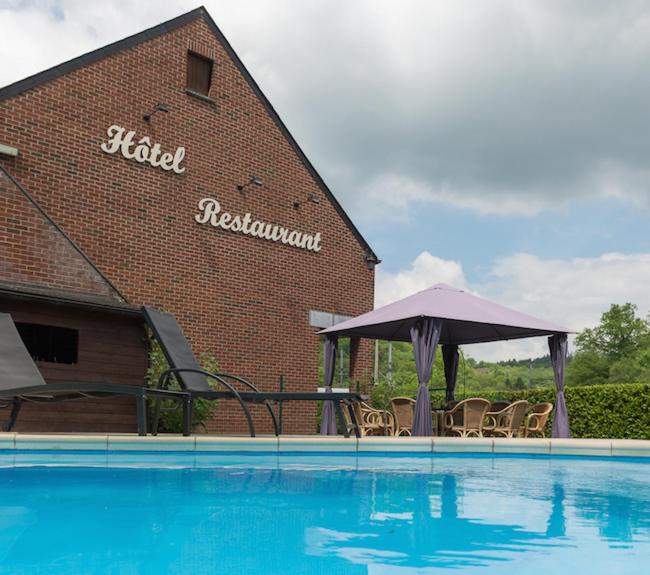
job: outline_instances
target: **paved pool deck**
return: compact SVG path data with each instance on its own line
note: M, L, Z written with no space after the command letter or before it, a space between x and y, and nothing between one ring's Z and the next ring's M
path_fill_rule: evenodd
M243 452L293 452L316 453L320 452L433 453L474 453L605 456L650 457L650 440L600 439L527 439L434 437L430 438L386 437L345 438L341 436L265 436L257 437L198 435L187 437L168 435L142 437L126 434L51 434L0 433L0 450L7 451L51 450L60 451L137 451L160 452L220 452L224 453Z

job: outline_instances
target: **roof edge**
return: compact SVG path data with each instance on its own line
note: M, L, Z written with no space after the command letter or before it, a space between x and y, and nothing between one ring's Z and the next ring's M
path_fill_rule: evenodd
M184 14L102 47L0 88L0 102L19 95L26 91L119 52L174 30L198 19L203 19L226 51L228 55L262 104L311 176L365 251L366 261L377 265L381 261L357 228L301 148L252 76L203 5Z
M90 311L96 311L120 314L135 317L141 317L140 307L131 304L111 301L106 298L100 298L81 293L70 292L65 290L43 289L36 287L12 285L0 281L0 298L54 305L58 305L86 309Z
M85 252L81 248L56 222L34 198L13 176L1 163L0 166L0 171L5 174L16 187L50 225L54 227L57 231L78 255L86 262L117 297L123 303L129 303L126 297L116 286L97 266Z
M203 7L201 14L212 31L224 47L226 51L255 94L259 99L281 132L287 140L320 189L326 196L364 249L367 260L378 265L381 261L357 228L322 178L304 152L259 86L210 15Z
M502 323L491 323L478 321L457 319L453 318L437 318L444 322L449 321L458 322L468 324L487 325L497 327L503 327L529 330L528 334L506 337L492 340L478 339L461 343L458 345L466 345L476 343L503 341L533 337L542 337L563 334L572 335L578 333L564 328L557 330L538 328L532 328ZM325 328L316 332L317 335L333 335L355 337L355 333L365 328L370 328L395 324L400 324L409 323L424 317L435 317L419 314L395 320L387 321L381 321L351 328L342 327L344 323L351 320ZM383 339L381 338L375 338L365 337L368 339ZM356 335L363 338L366 336L360 335ZM554 326L560 328L563 326Z
M107 57L121 51L174 30L201 17L205 10L202 6L177 17L91 51L15 82L4 87L0 88L0 102L18 95L28 90Z

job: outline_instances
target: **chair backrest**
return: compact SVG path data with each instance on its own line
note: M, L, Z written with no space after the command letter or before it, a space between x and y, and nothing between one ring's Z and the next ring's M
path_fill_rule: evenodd
M463 410L454 411L452 415L453 425L456 426L462 426L463 422ZM452 400L445 403L445 411L451 411L461 402L458 400Z
M534 413L542 415L550 415L553 409L553 404L549 402L545 402L541 403L535 404L530 409L531 413Z
M503 410L509 406L511 405L511 403L507 401L496 401L491 403L490 412L495 413Z
M142 310L145 318L154 335L159 343L168 363L171 368L194 369L202 369L197 361L189 343L176 319L173 315L154 308L144 306ZM181 372L175 375L182 388L191 391L211 391L206 378L202 374L191 372Z
M514 402L510 405L509 420L509 428L512 430L516 430L520 428L523 422L525 417L528 410L529 405L528 401L524 400Z
M458 404L457 409L462 409L463 413L463 427L467 430L469 429L482 431L486 413L489 411L491 405L488 400L481 398L469 398L462 401Z
M412 428L414 415L415 400L408 397L396 397L391 399L391 407L395 420L395 424L397 428Z
M4 391L26 387L39 386L47 386L39 370L24 344L10 315L6 313L0 313L0 390Z
M530 413L537 416L531 420L532 428L542 430L544 428L553 409L553 404L549 402L544 402L533 405L530 409Z

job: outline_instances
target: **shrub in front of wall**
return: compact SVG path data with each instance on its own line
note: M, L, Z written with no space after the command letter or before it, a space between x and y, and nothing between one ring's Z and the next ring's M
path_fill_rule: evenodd
M179 401L165 400L161 402L161 411L158 429L159 433L182 433L182 408ZM162 373L169 368L167 361L158 343L154 338L150 338L149 365L146 378L146 386L152 388L158 388L159 380ZM205 423L209 420L216 409L218 402L198 399L193 402L192 423L192 430L205 430ZM204 370L213 373L218 372L218 364L216 358L209 354L201 354L198 361ZM180 390L181 387L172 375L169 382L168 390ZM155 407L155 400L151 400L149 407L150 421L153 421L153 415Z
M564 390L572 437L577 438L603 438L650 439L650 384L606 384L572 387ZM513 401L525 399L532 405L543 402L555 403L556 392L554 388L543 388L534 390L482 392L475 394L491 401ZM441 409L444 404L444 393L434 391L431 395L433 409ZM552 418L550 417L545 436L550 437ZM456 399L465 399L462 395L456 393ZM468 397L476 396L468 392Z

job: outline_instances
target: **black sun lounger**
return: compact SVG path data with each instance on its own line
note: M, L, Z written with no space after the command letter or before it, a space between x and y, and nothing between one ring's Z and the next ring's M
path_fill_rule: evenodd
M200 398L209 400L234 399L238 401L245 415L251 436L255 437L255 427L247 403L264 404L272 418L275 434L279 434L277 419L269 402L290 401L313 401L332 400L346 437L350 435L343 417L341 402L345 403L349 411L355 434L359 437L359 431L355 416L350 402L361 401L365 398L357 393L283 392L269 392L261 391L251 383L240 377L224 373L211 373L203 370L197 361L189 343L175 317L168 313L145 306L143 312L146 320L160 345L170 367L160 376L159 387L162 391L167 388L172 374L184 391L190 394L191 400ZM184 410L183 433L190 434L192 409L190 400L190 408ZM160 405L158 400L151 431L156 434ZM212 389L207 381L213 381L223 389Z
M10 315L5 313L0 313L0 406L11 407L9 419L3 426L3 431L10 431L14 425L23 404L27 402L38 403L47 403L72 400L121 396L135 397L137 409L137 422L139 435L147 435L146 401L147 397L170 399L181 401L185 410L190 410L188 394L127 385L96 383L47 384L25 346Z

